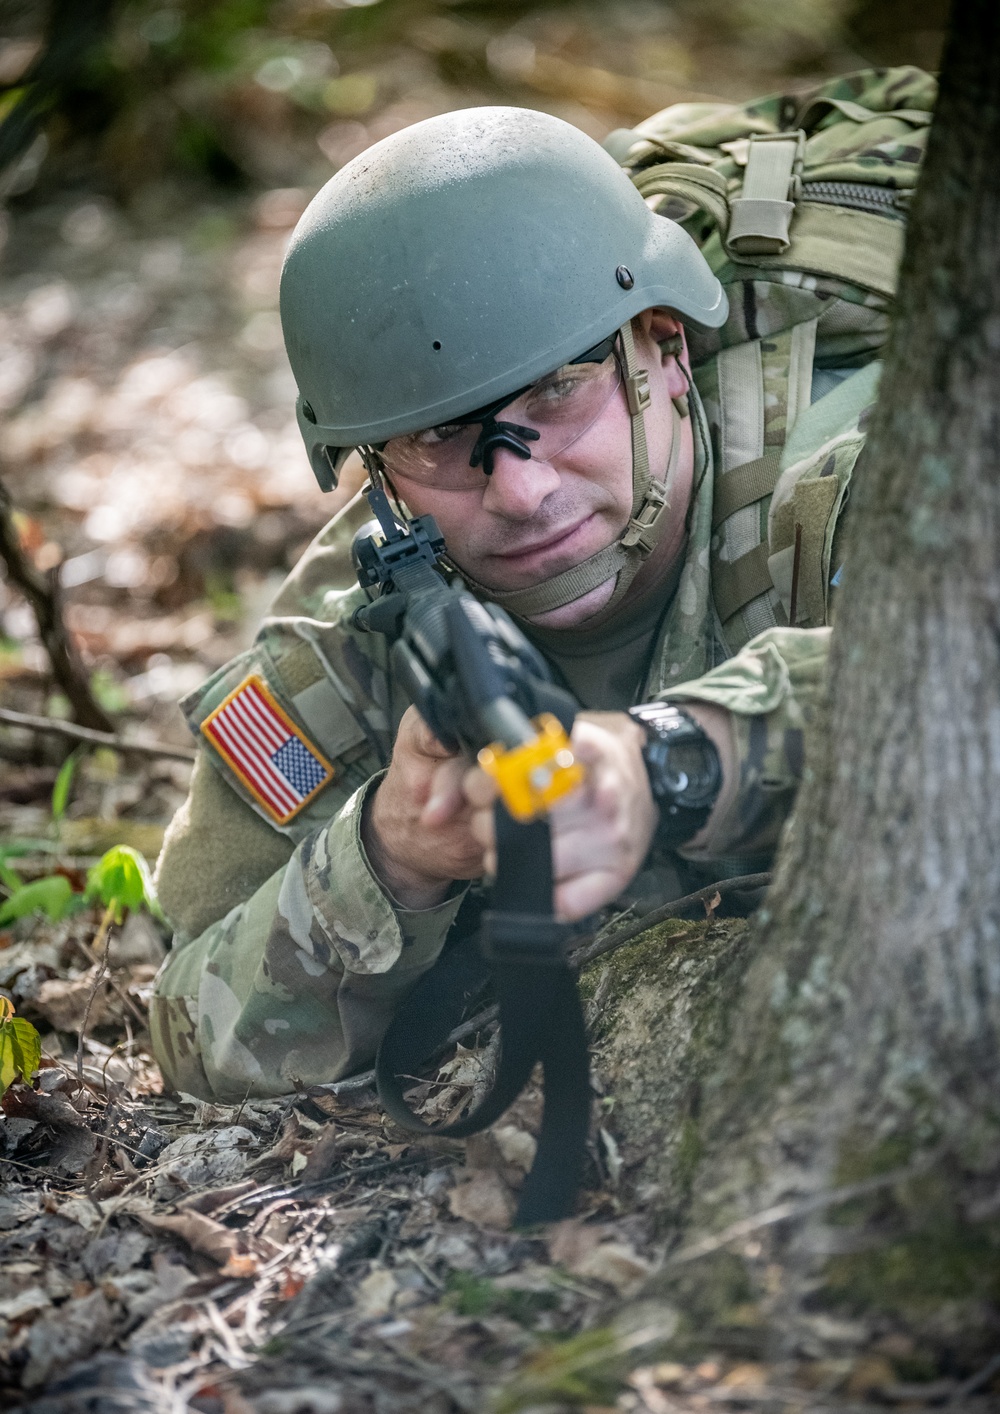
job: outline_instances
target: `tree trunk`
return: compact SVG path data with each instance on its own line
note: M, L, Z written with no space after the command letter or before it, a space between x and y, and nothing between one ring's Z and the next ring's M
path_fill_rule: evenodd
M844 584L833 641L825 718L761 924L722 1061L707 1086L698 1129L706 1155L694 1184L693 1229L710 1233L771 1206L888 1173L883 1188L776 1225L696 1266L701 1318L724 1324L735 1308L779 1332L786 1347L814 1353L835 1337L852 1344L896 1324L916 1331L957 1364L975 1360L1000 1328L1000 351L1000 9L994 0L956 0L926 167L913 212L882 392L856 482ZM829 1314L866 1319L851 1326Z

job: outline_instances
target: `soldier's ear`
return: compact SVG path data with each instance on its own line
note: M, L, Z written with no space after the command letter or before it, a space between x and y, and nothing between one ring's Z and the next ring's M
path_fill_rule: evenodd
M680 320L670 311L660 308L654 308L644 311L640 317L644 329L657 344L661 344L679 335L683 338L683 326Z

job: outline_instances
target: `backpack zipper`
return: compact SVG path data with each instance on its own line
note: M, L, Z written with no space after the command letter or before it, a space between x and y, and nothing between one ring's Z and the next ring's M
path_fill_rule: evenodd
M905 211L907 194L892 188L870 184L833 181L803 181L801 189L801 200L818 203L835 205L874 214L901 217Z

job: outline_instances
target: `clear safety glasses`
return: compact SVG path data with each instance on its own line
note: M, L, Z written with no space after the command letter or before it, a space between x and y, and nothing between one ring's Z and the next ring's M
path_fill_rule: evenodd
M425 486L448 490L483 489L483 477L492 475L494 454L503 448L526 460L549 461L582 437L596 423L622 384L622 371L616 348L617 333L522 391L444 425L390 440L378 451L387 470Z

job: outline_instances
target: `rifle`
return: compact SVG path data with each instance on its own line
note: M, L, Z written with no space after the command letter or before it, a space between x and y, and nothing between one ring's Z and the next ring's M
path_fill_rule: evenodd
M382 485L375 478L365 491L381 534L359 535L353 550L359 581L371 598L354 613L355 627L391 638L390 666L432 731L447 749L464 751L495 779L500 794L495 809L498 866L489 906L478 921L478 948L448 947L399 1009L383 1039L376 1060L376 1080L383 1107L402 1126L420 1132L464 1138L494 1123L524 1088L537 1060L544 1071L544 1110L536 1160L522 1190L516 1219L520 1226L562 1218L571 1213L582 1170L589 1119L589 1060L579 995L565 956L574 930L554 917L549 808L583 781L583 770L573 757L568 735L579 704L552 680L547 663L500 607L479 601L438 567L447 547L431 515L404 521L393 513ZM471 1114L442 1128L429 1127L407 1107L400 1082L435 1050L491 974L498 995L501 1038L500 1058L492 1088Z

